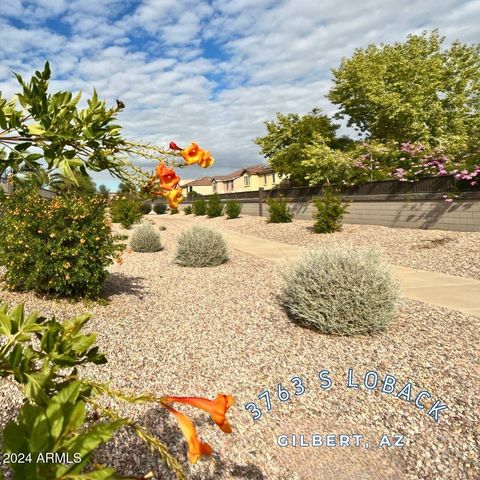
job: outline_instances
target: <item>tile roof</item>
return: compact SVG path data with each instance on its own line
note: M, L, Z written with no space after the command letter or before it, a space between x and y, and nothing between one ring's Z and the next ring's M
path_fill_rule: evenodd
M192 181L183 185L182 184L182 188L189 186L210 186L212 183L213 179L214 178L206 176L208 177L203 177L199 179L195 180Z
M271 172L272 170L269 164L263 163L265 164L260 164L247 167L234 171L228 174L224 175L215 176L214 178L221 181L232 180L242 176L244 172L252 174L262 174Z
M199 179L191 181L182 185L182 188L188 186L210 186L212 183L212 181L226 181L233 180L242 176L246 172L250 174L266 174L272 172L272 169L269 164L265 163L263 164L253 165L253 166L242 168L225 175L217 175L213 177L203 177Z
M246 170L248 173L259 174L267 173L272 171L272 170L269 164L264 163L264 164L255 165L250 167L247 167Z

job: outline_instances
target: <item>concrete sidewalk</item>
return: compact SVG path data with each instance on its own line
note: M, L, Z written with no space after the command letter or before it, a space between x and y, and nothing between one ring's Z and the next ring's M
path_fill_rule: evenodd
M394 265L394 273L400 283L403 296L435 305L448 308L478 317L480 317L480 281L476 280L433 272L413 269ZM277 262L292 262L299 259L307 249L302 247L282 243L232 231L222 230L222 234L230 247L249 254ZM162 223L174 225L182 229L192 225L191 217L164 215L162 219Z

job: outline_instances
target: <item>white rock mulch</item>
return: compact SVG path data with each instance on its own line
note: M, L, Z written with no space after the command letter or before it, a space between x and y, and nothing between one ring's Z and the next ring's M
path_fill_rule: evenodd
M86 311L94 313L88 329L99 332L98 342L110 362L103 366L86 368L83 373L97 380L110 381L114 387L164 394L214 397L219 392L234 394L236 402L228 415L235 432L231 435L224 435L204 413L186 408L198 426L199 435L214 448L214 456L193 466L187 463L185 445L175 421L156 406L121 406L122 413L131 415L159 435L179 457L190 479L346 479L357 478L382 479L392 476L399 479L480 479L479 449L480 445L479 371L480 319L413 301L404 301L396 319L387 331L374 337L347 338L323 335L291 323L278 303L281 284L278 267L272 263L237 251L231 252L231 260L222 266L202 269L182 268L171 263L178 231L168 226L162 237L166 250L155 253L125 255L124 265L113 265L106 289L108 304L75 304L38 298L33 295L1 291L0 297L10 302L25 302L27 308L64 317ZM437 398L449 406L437 423L413 404L384 393L346 387L346 372L353 368L356 382L369 370L394 375L399 385L412 381L414 395L422 389L430 391L433 399L424 399L428 408ZM139 476L153 469L158 480L173 478L155 456L129 434L122 431L111 444L98 453L97 461L115 464L121 474ZM277 435L294 433L308 435L313 433L362 434L374 445L383 434L405 436L406 446L402 448L283 448L276 446ZM19 398L12 388L0 379L0 421L2 426L15 411ZM243 406L249 402L263 403L256 397L266 389L272 394L272 410L255 423ZM327 368L335 384L330 390L321 390L318 373ZM307 387L304 395L295 397L290 379L299 376ZM275 398L278 383L291 392L290 400L282 402Z
M295 219L291 223L277 224L268 224L265 217L245 216L236 219L196 217L192 217L192 221L206 223L221 229L227 229L289 244L309 247L335 245L348 243L361 247L370 247L378 249L394 264L417 269L434 271L476 279L480 279L480 233L437 230L426 230L384 227L385 226L344 224L342 231L331 234L315 234L312 227L314 221Z

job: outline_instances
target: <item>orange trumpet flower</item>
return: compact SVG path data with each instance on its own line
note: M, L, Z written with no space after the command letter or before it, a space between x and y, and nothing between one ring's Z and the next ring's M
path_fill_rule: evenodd
M171 396L162 398L162 402L170 403L174 403L176 402L190 405L210 413L212 419L224 433L231 433L232 429L225 416L227 411L233 405L234 400L232 395L218 394L215 400L211 400L199 397L179 397Z
M199 166L200 166L203 168L207 168L211 166L214 162L214 159L208 151L203 151L203 153L202 157L198 162Z
M173 189L175 190L171 190L167 193L160 193L160 195L163 195L167 200L170 208L177 208L179 203L183 201L184 197L182 193L181 189Z
M211 455L212 451L213 451L209 444L200 441L197 435L195 427L193 423L188 416L174 409L168 405L164 404L162 405L171 412L176 418L187 443L188 447L188 457L191 463L194 463L203 456Z
M170 190L174 189L179 182L181 177L178 177L173 169L167 167L163 161L156 167L156 177L160 180L160 184L161 188L165 189Z
M181 154L186 163L190 165L191 164L198 163L202 160L204 152L198 145L197 143L192 143L190 146L181 151Z

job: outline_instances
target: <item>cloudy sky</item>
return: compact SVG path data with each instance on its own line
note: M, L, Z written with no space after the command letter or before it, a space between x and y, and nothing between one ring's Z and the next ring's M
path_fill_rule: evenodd
M166 144L172 139L182 146L193 140L212 152L217 162L209 172L219 174L264 161L252 139L265 133L264 121L272 119L277 111L306 113L316 106L331 114L336 109L324 97L330 86L331 68L338 65L342 57L351 55L355 48L374 43L404 40L408 34L438 27L449 42L457 38L466 43L480 42L480 0L362 0L146 0L0 0L0 89L8 96L17 91L11 70L29 76L49 59L53 73L52 89L80 90L89 95L95 88L112 106L118 97L127 105L120 118L126 137ZM205 170L193 168L181 173L191 179L207 174ZM102 174L96 181L114 188L117 182Z

